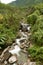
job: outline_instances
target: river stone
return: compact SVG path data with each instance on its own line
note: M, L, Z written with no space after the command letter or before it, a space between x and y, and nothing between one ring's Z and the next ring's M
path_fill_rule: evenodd
M20 29L24 31L26 31L30 30L30 26L28 24L20 23Z
M36 65L36 62L31 62L29 58L26 63L22 64L25 65Z
M8 60L11 55L11 52L10 54L7 50L6 53L4 55L4 59L7 60Z
M22 52L25 53L27 53L27 51L25 47Z
M17 65L15 62L13 65Z
M17 61L17 57L15 56L11 56L13 57L10 57L8 61L10 62L8 63L13 63Z
M7 50L3 55L0 61L2 62L6 60L8 60L11 55L11 52L10 54Z
M6 65L7 63L7 61L4 61L4 64Z
M36 65L36 62L30 62L29 65Z
M21 44L20 47L22 49L26 48L25 47L25 44Z

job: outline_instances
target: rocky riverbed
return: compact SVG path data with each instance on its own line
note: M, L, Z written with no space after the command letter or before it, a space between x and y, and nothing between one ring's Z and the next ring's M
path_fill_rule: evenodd
M31 27L27 24L22 23L20 27L19 34L17 38L16 38L14 43L10 46L9 46L5 49L4 50L0 56L0 65L36 65L36 63L35 62L31 62L29 58L28 57L27 47L28 48L30 44L29 38L31 34L30 31L30 29Z

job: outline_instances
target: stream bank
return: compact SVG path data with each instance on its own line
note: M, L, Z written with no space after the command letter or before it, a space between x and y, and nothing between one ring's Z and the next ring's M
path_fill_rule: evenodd
M29 47L30 43L29 38L31 34L30 31L30 27L31 29L30 25L22 23L20 25L19 35L15 40L15 41L12 45L7 47L2 53L0 56L0 65L36 65L36 63L34 62L30 62L30 58L29 60L28 55L27 48Z

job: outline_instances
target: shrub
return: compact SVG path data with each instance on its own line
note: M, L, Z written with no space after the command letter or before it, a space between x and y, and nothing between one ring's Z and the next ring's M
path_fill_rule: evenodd
M28 16L27 21L29 24L34 25L35 24L37 19L40 14L38 10L37 9L34 13Z
M39 47L35 45L31 47L28 49L28 51L31 57L31 60L38 61L43 61L43 47Z
M5 48L6 46L11 45L13 43L13 40L15 40L16 37L17 36L17 33L19 29L19 17L16 17L17 16L16 14L18 13L16 13L14 14L14 12L11 12L14 11L14 8L9 6L8 5L0 4L1 6L0 6L0 47ZM11 10L13 10L11 11ZM16 15L16 16L15 16Z
M30 39L33 45L31 46L33 47L29 47L28 50L29 55L30 53L31 59L31 60L38 61L39 61L43 63L43 17L42 12L39 11L41 11L39 6L38 10L37 10L32 14L28 16L28 20L27 21L30 25L31 23L31 33L32 33L30 37ZM36 16L33 16L34 15Z
M43 16L41 16L37 19L36 23L32 28L32 33L31 38L33 42L38 44L39 45L43 45Z

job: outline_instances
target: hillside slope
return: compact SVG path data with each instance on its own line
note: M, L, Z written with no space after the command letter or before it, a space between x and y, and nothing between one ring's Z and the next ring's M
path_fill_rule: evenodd
M28 6L36 4L43 3L43 0L15 0L17 1L13 1L13 2L9 4L14 5L21 6L30 5Z
M14 40L16 36L19 28L19 20L17 16L17 19L15 15L17 15L17 11L16 13L15 10L19 11L15 8L15 9L12 7L8 5L2 4L0 2L0 47L6 47L8 45L12 44L13 40L13 38ZM12 11L13 11L13 12L12 13Z
M23 8L13 7L9 5L1 4L0 2L0 47L2 47L2 48L7 46L8 45L12 44L17 35L19 28L21 19L22 21L26 21L26 15L27 17L29 13L30 15L33 11L34 13L34 8L33 7L27 8Z

